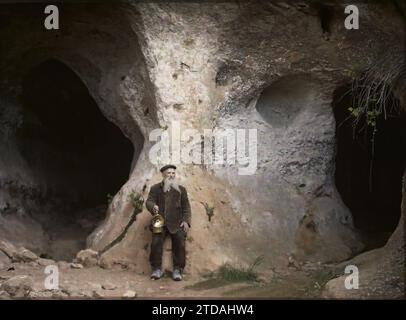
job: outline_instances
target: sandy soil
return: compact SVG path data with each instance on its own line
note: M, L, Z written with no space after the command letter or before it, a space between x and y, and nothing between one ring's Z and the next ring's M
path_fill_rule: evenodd
M59 290L45 290L44 281L48 275L44 273L46 267L28 263L15 263L12 270L0 271L0 278L1 282L18 275L28 275L35 281L27 298L44 299L55 298L72 299L123 298L126 293L137 296L129 298L147 298L151 299L160 298L168 299L200 297L205 298L241 298L245 297L268 298L316 298L320 297L322 286L326 279L326 270L317 269L313 266L300 270L288 268L282 271L271 271L259 274L258 281L229 282L222 279L204 276L192 277L185 272L183 281L173 281L169 270L161 280L151 280L148 274L138 274L129 270L108 270L97 267L78 269L68 267L59 269ZM3 298L9 298L3 294Z

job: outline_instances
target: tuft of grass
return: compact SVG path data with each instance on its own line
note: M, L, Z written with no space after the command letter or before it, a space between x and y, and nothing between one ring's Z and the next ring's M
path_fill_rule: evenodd
M219 270L218 274L219 278L223 279L229 282L255 281L257 280L257 274L254 272L247 269L235 267L228 264L225 264L219 268Z
M353 129L353 137L359 136L366 137L370 140L367 147L371 149L371 158L369 161L369 185L370 193L372 190L372 173L375 155L375 138L378 131L378 127L383 121L392 118L400 117L401 111L400 101L394 94L394 90L397 84L406 72L406 67L404 63L405 50L395 49L387 51L368 63L368 67L353 78L351 88L343 95L351 97L351 105L347 107L349 114L344 121L351 120Z
M258 281L258 275L255 269L258 266L263 262L264 257L259 255L250 266L246 268L240 266L236 267L226 263L219 267L219 269L215 271L209 271L202 274L202 276L205 280L195 283L184 288L198 290L204 290L216 288L228 285L232 283L241 282L251 282Z
M310 284L306 287L305 294L308 296L312 297L316 297L320 295L324 288L327 283L328 282L333 279L340 275L334 272L334 270L330 269L325 269L323 270L319 270L314 272L309 276L312 280Z
M373 61L369 61L369 65L365 70L354 77L351 89L346 94L352 94L352 104L347 108L353 121L354 131L361 126L361 130L366 127L371 127L376 133L377 129L377 119L381 114L385 120L389 117L399 113L399 100L393 96L393 92L394 86L401 77L406 71L404 60L405 51L401 50L397 50L393 51L389 50L384 53Z
M255 269L258 266L263 262L264 257L261 255L255 259L253 263L247 268L241 267L235 267L227 263L221 266L218 271L218 278L223 279L229 282L255 281L257 281L258 275Z

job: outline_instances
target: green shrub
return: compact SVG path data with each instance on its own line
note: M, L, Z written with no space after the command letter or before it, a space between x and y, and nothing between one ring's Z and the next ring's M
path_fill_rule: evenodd
M218 271L217 276L219 278L231 282L253 281L257 281L258 275L255 269L258 265L262 263L263 259L263 256L258 256L255 260L248 268L240 267L235 267L227 263L221 266Z

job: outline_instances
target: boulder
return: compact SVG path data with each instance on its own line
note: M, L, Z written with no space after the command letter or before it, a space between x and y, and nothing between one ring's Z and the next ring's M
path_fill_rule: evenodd
M57 263L58 267L62 270L67 270L71 268L71 264L65 261L58 261Z
M123 295L122 297L125 298L133 298L137 297L137 293L136 292L131 290L127 290Z
M11 261L9 257L2 251L0 251L0 270L4 270L9 268L11 264Z
M27 297L33 289L33 280L30 276L24 275L19 275L8 279L8 280L4 281L0 287L0 291L4 291L8 293L11 297Z
M30 262L38 260L39 258L36 254L29 250L25 248L20 248L13 257L13 261L18 262Z
M105 283L101 285L102 289L107 290L114 290L118 287L117 286L111 283Z
M0 299L9 299L10 297L10 296L6 291L2 291L1 289L0 294Z
M37 263L41 266L55 265L56 263L55 261L51 259L39 258L37 261Z
M103 292L100 290L93 290L92 295L92 297L97 299L102 298L104 297Z
M10 242L2 240L1 242L0 240L0 251L7 255L13 262L29 262L38 260L39 258L36 254L29 250L23 247L18 248Z
M0 251L1 251L5 254L10 258L11 258L17 254L18 249L11 243L7 241L2 240L1 242L0 240Z
M90 267L95 266L98 264L98 252L90 249L85 249L87 250L82 250L77 254L76 258L77 262L81 264L86 267Z

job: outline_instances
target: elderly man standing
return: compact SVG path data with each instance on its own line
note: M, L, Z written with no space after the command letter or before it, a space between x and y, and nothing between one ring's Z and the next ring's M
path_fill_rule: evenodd
M146 203L147 210L153 215L158 214L162 215L165 221L165 225L161 233L152 233L152 239L150 257L150 262L152 269L151 279L158 279L163 276L162 267L162 256L164 240L169 232L172 243L173 271L172 278L177 281L182 280L182 273L186 263L185 258L185 241L187 233L191 225L191 210L186 189L177 183L176 178L176 166L172 165L166 165L160 169L163 179L160 183L153 185L150 190Z

